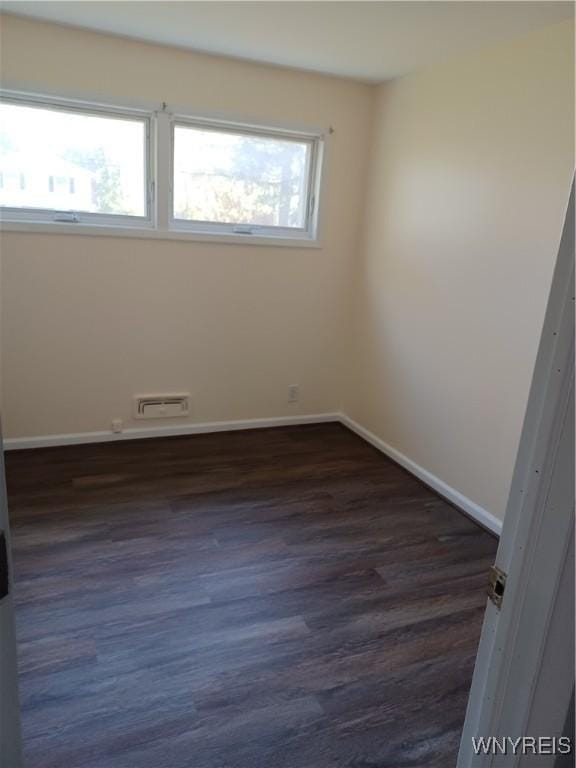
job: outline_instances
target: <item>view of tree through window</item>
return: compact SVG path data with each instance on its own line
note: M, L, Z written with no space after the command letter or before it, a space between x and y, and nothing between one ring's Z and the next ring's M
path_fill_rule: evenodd
M146 128L144 120L119 118L49 108L2 103L0 107L0 206L141 216L146 216L145 171Z
M177 125L174 134L174 219L192 221L295 228L305 228L306 221L309 169L311 146L310 142Z

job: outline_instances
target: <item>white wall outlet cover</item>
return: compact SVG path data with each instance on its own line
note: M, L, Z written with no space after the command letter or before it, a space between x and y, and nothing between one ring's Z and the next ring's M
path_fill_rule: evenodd
M122 419L116 418L111 421L111 428L113 433L121 433L123 429L123 423Z
M293 403L298 402L299 398L299 385L294 383L293 385L289 385L288 390L288 402Z

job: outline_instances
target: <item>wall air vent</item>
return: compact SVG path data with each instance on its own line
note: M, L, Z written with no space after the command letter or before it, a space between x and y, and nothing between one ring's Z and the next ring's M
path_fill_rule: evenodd
M139 395L134 396L133 403L133 413L135 419L175 418L188 416L190 412L190 393L177 393L175 394Z

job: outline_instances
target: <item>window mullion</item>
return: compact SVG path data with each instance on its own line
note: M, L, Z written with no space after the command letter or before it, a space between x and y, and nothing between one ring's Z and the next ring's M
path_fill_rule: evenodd
M155 204L157 229L164 231L169 229L171 200L172 176L172 141L171 136L172 126L169 112L161 111L156 114L155 159L156 177Z

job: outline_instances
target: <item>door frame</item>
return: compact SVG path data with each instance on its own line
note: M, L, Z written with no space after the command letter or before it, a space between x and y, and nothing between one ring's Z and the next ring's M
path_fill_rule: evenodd
M478 652L457 764L457 768L487 768L502 764L502 756L474 754L472 737L508 737L555 735L526 733L539 671L542 663L561 576L568 554L574 523L574 222L574 186L573 182L552 283L500 541L495 564L508 576L501 610L488 601ZM567 690L554 693L567 697L568 708L573 681L569 678ZM506 757L506 766L516 766L522 755Z

